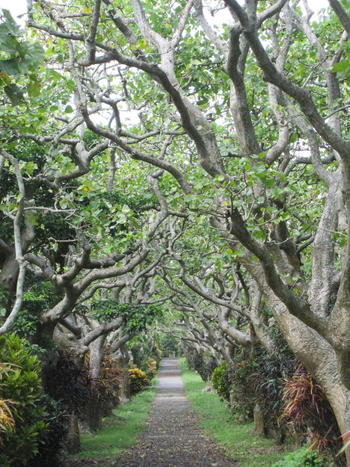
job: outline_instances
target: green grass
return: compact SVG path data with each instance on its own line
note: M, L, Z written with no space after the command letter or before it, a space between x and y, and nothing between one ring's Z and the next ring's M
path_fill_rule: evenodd
M283 449L289 449L277 445L273 439L267 439L254 434L254 424L241 424L234 420L225 404L216 393L206 392L201 391L206 385L197 374L189 371L182 362L182 374L185 386L185 391L192 407L196 413L198 418L200 427L206 432L208 436L224 446L227 453L233 458L239 461L241 467L269 467L275 462L281 459L286 453Z
M108 417L104 419L102 429L96 434L83 434L81 437L81 443L82 451L71 458L76 459L103 459L118 458L125 449L135 444L140 434L144 431L150 408L155 396L155 382L152 386L133 397L132 401L124 405L119 406L113 411L114 416Z

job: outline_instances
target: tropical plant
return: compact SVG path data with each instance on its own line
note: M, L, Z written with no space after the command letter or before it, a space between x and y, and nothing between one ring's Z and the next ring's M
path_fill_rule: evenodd
M230 397L230 392L232 388L230 378L230 372L228 368L227 363L223 362L219 367L215 368L211 375L211 383L217 392L224 400L229 401Z
M311 447L321 452L327 452L328 449L333 453L340 449L341 445L339 432L334 415L328 401L322 388L315 380L309 372L300 364L295 371L294 375L284 381L283 394L283 401L284 405L281 418L286 420L291 426L304 433L304 436L309 438Z
M132 394L136 394L136 393L141 391L147 387L150 383L150 379L147 377L146 372L138 368L132 368L127 372L129 373L130 389L130 393Z
M15 425L15 420L11 410L11 406L13 406L14 402L8 399L6 400L0 399L0 432L6 432L14 429ZM1 386L1 381L4 375L14 370L13 366L7 363L0 363L0 388ZM2 440L0 436L0 445Z
M39 360L28 352L23 340L12 334L5 336L0 336L0 362L6 362L7 369L1 372L0 395L0 400L5 402L2 405L9 429L0 430L1 447L0 454L0 464L5 466L16 465L20 466L25 465L38 452L40 439L47 429L45 421L45 410L42 404L43 393L40 375L41 367Z

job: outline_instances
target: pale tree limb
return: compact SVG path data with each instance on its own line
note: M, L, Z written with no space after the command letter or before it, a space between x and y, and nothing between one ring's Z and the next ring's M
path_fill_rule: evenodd
M27 264L23 255L21 225L23 221L26 196L24 181L20 169L18 161L15 157L3 150L0 155L5 159L9 160L15 168L16 179L20 195L20 198L16 214L13 220L15 252L15 259L18 265L18 273L16 285L16 291L15 300L10 313L0 328L0 335L4 334L12 328L22 305L24 289L24 284L26 268Z

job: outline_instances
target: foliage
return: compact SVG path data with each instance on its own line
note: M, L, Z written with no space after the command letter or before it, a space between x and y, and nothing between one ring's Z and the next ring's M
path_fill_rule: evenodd
M224 362L212 372L211 377L211 382L213 386L216 390L220 397L229 402L230 396L231 384L229 376L229 372L228 367L226 362Z
M155 305L131 304L121 304L112 299L110 300L105 300L94 303L92 316L97 319L103 322L107 322L118 317L123 317L125 320L125 330L135 333L140 333L153 323L153 321L163 313L162 307Z
M27 41L23 39L23 33L16 24L9 11L4 9L0 15L0 88L2 88L13 105L17 105L24 100L23 89L16 84L12 79L22 75L27 75L29 79L25 89L29 96L33 97L38 95L40 90L40 82L37 75L36 70L43 57L43 50L39 42Z
M270 334L274 341L275 345L279 349L278 353L270 353L258 345L255 349L253 358L257 365L248 382L254 386L255 398L263 412L264 418L265 430L266 434L276 436L279 441L283 442L287 430L284 421L280 418L283 408L283 401L282 397L283 391L283 382L285 378L292 375L295 369L296 362L294 356L290 351L280 333L274 330Z
M108 407L113 408L118 405L119 401L119 390L122 372L119 367L118 360L110 356L107 355L103 357L101 364L100 374L96 382L95 391L97 392L97 396L100 402L104 405Z
M0 399L0 433L2 432L4 433L12 431L15 427L15 421L14 416L11 409L14 403L11 399ZM1 382L3 377L10 372L14 371L14 367L7 363L0 363L0 389L2 385ZM1 443L1 437L0 440Z
M44 378L45 390L53 399L61 401L65 409L69 413L75 413L82 417L86 411L89 398L89 389L90 379L88 369L82 360L77 360L68 350L57 350L44 369Z
M44 409L44 421L46 425L46 429L42 436L38 439L38 453L27 463L28 467L46 467L49 465L60 465L62 456L63 456L62 451L67 431L67 414L61 402L53 399L46 394L44 394L41 400L41 405Z
M150 359L148 360L147 361L145 366L146 368L146 374L148 379L151 380L155 377L158 368L158 364L156 360Z
M251 355L247 357L244 355L238 355L232 367L231 367L229 376L231 384L231 390L230 405L232 412L239 420L247 422L253 420L253 411L256 401L256 392L254 386L252 383L252 375L255 374L258 369L257 363Z
M132 368L128 370L129 375L130 389L130 391L131 395L135 394L145 389L150 383L150 379L147 377L146 372L138 368Z
M160 347L164 355L167 356L178 355L179 353L179 341L174 335L166 333L162 334L160 334L158 338Z
M77 358L67 350L58 350L55 357L49 362L44 371L45 388L48 394L54 399L62 402L63 406L68 413L76 413L81 420L85 420L87 416L91 397L98 398L95 402L99 404L103 412L107 413L119 403L119 390L121 371L118 364L118 360L108 355L102 359L100 375L96 380L92 380L89 374L89 354L83 359Z
M283 391L283 400L284 404L282 418L286 419L291 426L311 437L311 445L319 451L324 452L330 450L335 454L341 447L339 430L332 410L321 386L315 380L309 372L300 364L291 378L285 380Z
M27 289L23 296L23 300L21 309L17 317L13 330L15 334L25 338L31 340L35 337L40 326L40 317L42 312L52 306L57 298L57 294L51 284L45 281L38 281L32 276L34 275L27 274L27 279L26 283Z
M15 423L13 429L0 433L1 450L0 455L0 464L5 466L14 465L22 466L38 452L40 439L47 428L45 422L45 410L41 403L43 394L41 380L39 375L41 368L39 360L27 351L23 340L12 334L5 336L0 336L0 362L10 365L12 371L6 371L1 374L0 401L12 400L11 412Z
M158 337L153 333L151 329L147 334L138 334L129 341L128 346L132 355L132 358L134 365L147 372L147 375L150 371L149 364L152 363L151 367L152 366L156 365L157 370L162 357L162 354L154 337Z
M330 461L323 457L320 457L316 450L313 450L305 446L295 451L289 453L285 456L280 461L273 463L271 467L304 467L308 466L313 467L313 466L324 467L331 467Z

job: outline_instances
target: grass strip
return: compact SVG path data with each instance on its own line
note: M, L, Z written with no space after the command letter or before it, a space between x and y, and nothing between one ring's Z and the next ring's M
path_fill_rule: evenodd
M242 424L235 420L225 404L216 393L202 391L206 385L202 380L199 375L187 369L184 361L181 362L182 375L184 382L186 395L193 409L197 415L199 425L209 437L223 446L228 454L234 459L239 461L241 467L268 467L282 458L287 450L291 449L290 446L277 446L274 440L261 437L254 434L254 423Z
M156 384L154 381L151 386L147 389L134 396L130 402L126 404L118 406L113 412L114 416L106 417L103 421L102 429L97 434L83 434L81 437L81 445L82 451L71 458L74 459L109 459L119 457L124 450L135 444L138 438L144 431L151 406L155 396L155 388Z

